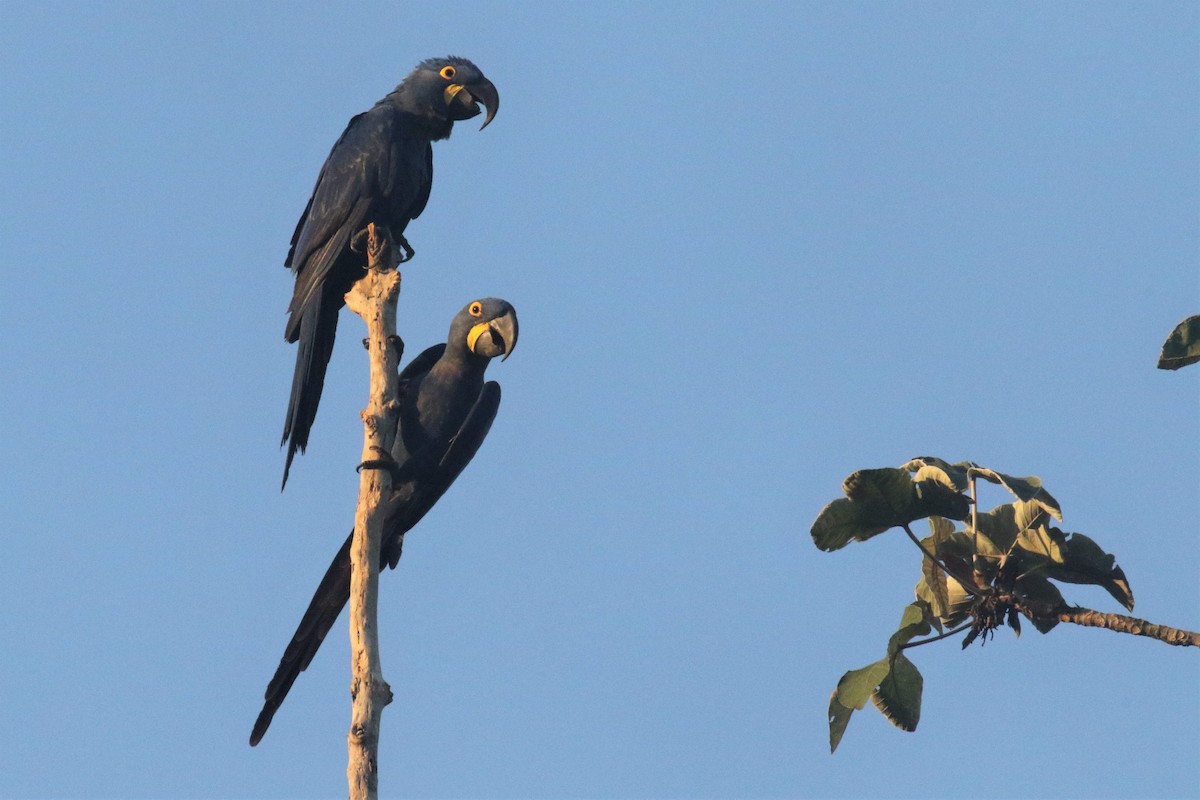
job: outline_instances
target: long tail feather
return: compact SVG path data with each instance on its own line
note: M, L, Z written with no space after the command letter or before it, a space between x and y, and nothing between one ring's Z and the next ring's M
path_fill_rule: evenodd
M353 536L353 530L332 562L314 595L265 692L264 705L256 721L249 741L251 746L256 745L262 738L297 677L308 667L324 639L334 624L348 600L350 588L350 563L349 552Z
M291 320L285 334L289 341L299 341L296 364L281 445L287 444L287 454L281 489L285 488L292 461L297 451L304 453L320 400L327 366L331 357L335 339L338 313L341 305L319 291L301 312L299 331L295 330Z

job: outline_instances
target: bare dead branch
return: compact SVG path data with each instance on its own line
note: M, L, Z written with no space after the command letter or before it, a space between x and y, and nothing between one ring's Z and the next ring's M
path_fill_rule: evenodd
M391 475L387 470L363 469L361 474L351 558L350 627L352 669L352 718L348 738L349 754L347 772L350 800L374 800L378 791L378 744L382 710L393 699L390 688L382 676L378 642L377 608L380 555L384 517L383 501L391 491ZM394 246L385 229L368 226L368 271L345 297L347 306L366 321L368 330L370 366L369 402L362 414L364 425L363 462L391 452L396 430L397 398L397 353L389 344L396 331L396 307L401 283Z

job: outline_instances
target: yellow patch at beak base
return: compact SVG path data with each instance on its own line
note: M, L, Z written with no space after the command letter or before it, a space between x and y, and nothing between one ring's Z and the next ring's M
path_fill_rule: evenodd
M464 86L463 84L450 84L444 91L444 102L448 105L450 105L459 92L463 90Z
M467 341L468 349L474 352L477 341L484 332L488 331L490 327L490 323L486 322L481 322L474 325L470 330L467 337Z

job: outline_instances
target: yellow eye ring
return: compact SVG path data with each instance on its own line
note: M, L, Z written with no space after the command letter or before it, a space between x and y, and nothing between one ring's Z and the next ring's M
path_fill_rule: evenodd
M456 74L456 68L451 65L447 65L440 70L440 74L444 79L449 80L453 79Z
M468 309L469 314L475 317L480 317L482 313L482 306L479 300L471 303Z

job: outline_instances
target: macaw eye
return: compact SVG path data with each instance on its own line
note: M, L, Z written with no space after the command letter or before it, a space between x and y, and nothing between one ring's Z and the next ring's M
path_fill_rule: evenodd
M468 309L469 314L475 317L480 317L482 313L482 304L478 301L474 301L476 302L471 303Z
M447 65L440 70L440 74L444 79L449 80L453 79L456 74L456 68L451 65Z

